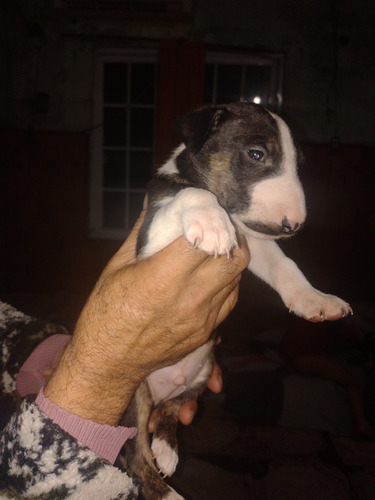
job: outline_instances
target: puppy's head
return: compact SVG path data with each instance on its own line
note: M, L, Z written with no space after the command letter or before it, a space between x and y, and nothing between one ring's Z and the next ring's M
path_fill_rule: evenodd
M306 215L304 194L297 173L298 155L289 129L282 119L261 106L252 103L241 102L226 105L205 107L182 117L177 124L180 136L186 147L177 158L179 172L198 187L202 187L214 193L223 207L227 210L241 230L252 234L257 237L274 239L291 236L303 225Z

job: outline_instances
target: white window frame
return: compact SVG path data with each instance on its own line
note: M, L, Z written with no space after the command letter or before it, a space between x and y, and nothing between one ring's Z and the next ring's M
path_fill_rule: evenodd
M268 104L275 112L279 113L282 106L282 93L283 71L284 58L282 54L275 53L269 54L238 54L231 52L217 52L209 51L206 55L206 64L212 64L225 65L223 64L246 66L256 65L257 66L269 66L271 69L271 85L269 93ZM240 100L245 100L245 97L242 93ZM214 103L216 103L215 96L214 97ZM244 86L242 81L241 88Z
M104 74L104 64L109 62L124 63L158 63L158 50L110 50L104 49L97 52L95 59L94 78L93 125L90 140L90 153L89 220L89 236L95 238L120 239L124 239L131 228L127 227L123 229L111 228L104 227L103 218L103 164L104 160L103 155L103 113L104 107L103 96ZM146 193L143 189L136 190L132 189L133 192ZM155 103L155 117L156 115L156 101Z

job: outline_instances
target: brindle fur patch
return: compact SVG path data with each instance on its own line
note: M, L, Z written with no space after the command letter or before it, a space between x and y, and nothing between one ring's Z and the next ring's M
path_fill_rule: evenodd
M229 186L233 186L235 183L230 169L231 161L231 153L228 151L219 151L211 155L209 159L209 169L204 172L208 190L218 195L228 191Z

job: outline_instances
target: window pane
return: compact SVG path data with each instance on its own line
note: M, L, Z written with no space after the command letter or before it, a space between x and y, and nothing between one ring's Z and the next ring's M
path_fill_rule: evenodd
M133 64L131 67L131 100L133 104L153 104L155 99L155 64Z
M142 211L145 194L146 193L130 193L129 204L129 226L131 229L139 216L141 211Z
M126 139L127 121L126 110L122 108L110 107L105 107L103 113L103 140L105 146L126 146Z
M215 66L214 64L206 64L205 66L204 87L204 103L208 104L213 103L214 76Z
M261 100L256 102L260 104L264 105L268 105L271 76L271 66L247 66L245 72L245 82L244 99L248 101L254 101L254 98L258 98Z
M130 188L137 188L144 189L151 178L153 169L153 157L152 152L131 152L130 157Z
M104 153L103 178L104 187L115 188L121 188L125 187L126 177L126 155L124 151L111 151L105 150Z
M153 157L158 67L158 57L157 50L139 50L139 59L136 52L124 50L108 51L98 53L96 64L94 102L93 116L95 125L101 123L93 131L92 180L90 194L90 223L93 234L108 237L122 237L136 219L142 207L147 185L153 174ZM98 208L98 199L101 199L100 210Z
M111 228L125 228L125 194L116 192L103 192L103 221L104 227Z
M154 130L153 109L132 109L131 114L131 134L130 145L132 147L147 147L152 148L153 144L153 128Z
M238 65L226 65L219 65L218 70L217 95L217 103L222 104L232 102L239 101L241 97L241 86L242 66Z
M104 86L103 90L104 100L105 103L127 103L127 82L128 64L124 63L104 63Z

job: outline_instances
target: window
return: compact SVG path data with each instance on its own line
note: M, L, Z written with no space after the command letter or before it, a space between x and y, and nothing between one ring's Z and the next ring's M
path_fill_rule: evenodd
M104 51L98 54L95 79L94 118L91 153L90 224L90 236L124 239L134 223L141 209L147 186L153 172L155 127L156 117L157 52L146 51L129 53ZM221 104L241 100L258 102L273 111L279 111L281 104L282 58L278 55L254 56L233 54L207 53L204 83L204 102Z
M207 53L204 88L204 99L205 103L221 104L238 101L248 101L255 102L262 105L275 112L279 111L281 106L282 62L282 57L278 55L264 55L252 56L246 55L240 56L232 54Z
M112 238L124 238L136 220L142 207L147 184L153 174L153 159L156 106L156 88L157 68L156 53L137 53L122 55L101 53L98 58L96 72L94 114L94 129L92 134L91 189L90 217L91 235Z

